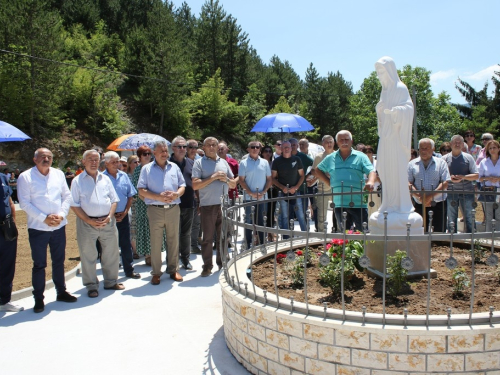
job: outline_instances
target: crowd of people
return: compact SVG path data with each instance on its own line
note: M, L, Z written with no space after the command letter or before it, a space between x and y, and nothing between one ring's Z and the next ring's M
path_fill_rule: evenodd
M215 262L220 270L223 265L221 246L231 246L232 228L222 228L222 196L230 206L242 195L242 201L246 203L244 241L246 247L278 239L276 235L252 230L253 225L290 229L296 218L302 231L308 230L308 221L313 220L317 232L327 231L327 209L333 206L332 231L351 229L364 230L363 223L368 221L368 199L372 212L382 203L380 196L381 182L377 173L377 160L372 146L359 144L354 147L352 134L346 130L340 130L335 137L326 134L322 138L323 151L316 154L310 151L308 139L277 140L274 145L264 145L257 140L249 141L245 154L239 162L230 156L228 144L213 137L206 137L200 150L197 140L175 137L171 143L172 154L166 142L156 142L152 149L147 146L138 147L135 156L121 157L114 151L103 152L99 147L83 152L81 168L74 172L69 167L65 173L52 166L53 153L45 148L36 149L33 159L35 166L21 173L0 174L3 191L3 202L0 209L0 311L19 311L23 308L10 303L18 240L10 231L15 220L15 202L19 201L20 207L27 215L29 240L33 261L32 278L35 313L44 311L45 270L47 263L47 247L51 255L53 279L57 293L57 301L74 303L78 299L66 291L64 268L67 217L71 208L76 216L77 239L82 267L82 281L90 298L99 296L99 282L96 272L96 263L100 258L104 289L122 290L126 287L118 281L120 263L127 278L138 279L142 276L134 270L134 260L144 256L146 264L151 265L152 285L160 285L162 273L162 252L166 251L166 273L176 282L184 281L178 269L192 270L190 254L201 254L203 265L200 277L210 276L213 269L213 250L216 250ZM463 136L456 135L448 142L443 142L437 154L433 139L424 138L419 141L419 150L408 155L408 181L415 210L423 216L426 228L431 210L433 231L457 230L458 209L461 208L466 232L474 231L473 204L478 191L491 192L500 187L499 143L488 132L481 136L483 147L476 145L474 132L468 130ZM494 195L482 193L487 230L491 230L491 219L500 219L500 210ZM264 200L281 196L286 197L278 204Z

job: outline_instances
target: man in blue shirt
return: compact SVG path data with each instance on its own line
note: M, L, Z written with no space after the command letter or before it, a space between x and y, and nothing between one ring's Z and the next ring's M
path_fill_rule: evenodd
M176 164L168 161L169 156L167 143L160 141L155 143L154 152L155 160L142 167L137 187L147 206L147 212L150 226L151 248L152 277L151 285L160 285L161 267L161 251L164 230L165 230L168 249L167 254L167 267L166 271L174 281L183 281L182 276L178 273L179 253L179 241L180 197L184 194L186 185L181 171Z
M373 165L365 154L352 148L352 134L346 130L340 130L336 136L336 140L339 150L329 155L320 163L315 171L315 175L325 183L330 184L334 195L335 214L337 221L343 230L348 230L354 225L358 231L363 231L362 222L368 222L368 214L366 205L363 201L363 197L360 193L363 189L368 190L372 190L376 178L376 174L373 169ZM342 212L347 212L346 225L344 229ZM368 181L365 187L364 175L368 175ZM356 194L348 194L352 192L359 192ZM330 178L325 175L329 174Z
M13 282L14 277L17 252L17 239L10 241L5 238L2 230L0 230L0 311L9 312L18 312L24 310L24 308L11 303L11 298ZM0 222L5 222L10 216L15 223L15 207L11 198L12 190L8 184L8 180L5 174L0 173L0 187L2 195L2 201L0 205Z
M110 151L105 153L104 157L106 169L103 173L109 177L114 187L119 200L115 213L116 225L118 232L118 238L123 267L126 277L137 279L141 277L139 273L134 272L133 261L133 252L130 237L130 223L128 213L132 204L133 198L137 193L126 173L118 169L121 162L118 154L114 151Z
M239 182L244 191L244 202L256 201L267 199L267 190L272 186L271 170L269 166L269 162L259 156L261 146L259 141L250 141L247 150L249 154L247 158L241 161L239 168ZM249 224L254 223L259 226L263 226L263 213L266 212L266 204L258 204L245 207L245 223ZM248 250L251 246L252 242L252 229L245 229L245 238ZM261 244L264 244L264 236L263 232L258 232ZM255 217L252 222L252 206L254 210Z

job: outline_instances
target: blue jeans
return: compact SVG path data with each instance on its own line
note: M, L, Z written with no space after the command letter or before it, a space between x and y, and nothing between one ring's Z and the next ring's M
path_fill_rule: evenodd
M295 212L297 218L299 222L300 227L303 232L307 230L305 219L304 210L302 199L295 196L288 197L294 199L285 199L280 202L280 214L278 218L279 225L280 229L289 229L289 224L290 216L289 214L290 210L297 208ZM283 235L284 240L290 237L287 235Z
M5 240L2 232L0 230L0 305L10 302L11 298L15 269L17 250L17 239L13 241L9 241Z
M355 229L363 233L363 229L362 222L368 222L368 213L367 208L357 208L335 207L335 214L338 225L341 231L350 230L355 224ZM347 212L346 223L346 228L343 228L343 212Z
M29 239L33 263L32 274L33 295L35 299L43 299L45 287L45 269L47 265L47 246L49 247L52 261L52 278L58 295L66 290L64 270L66 239L65 226L62 227L53 231L44 231L33 229L28 229Z
M116 222L116 226L118 231L118 240L121 253L122 262L125 275L130 276L134 272L133 261L133 252L131 244L130 235L130 223L128 213L121 222Z
M472 215L473 206L474 198L474 193L468 194L448 194L447 199L448 223L453 222L455 226L455 233L457 230L457 225L458 209L459 205L460 205L464 218L466 233L471 233L473 228L475 227L474 219ZM453 207L452 202L458 203ZM449 224L448 229L449 231Z
M265 212L267 216L267 206L264 202L259 204L251 205L245 207L245 224L253 224L252 218L252 214L251 210L253 206L255 209L254 213L255 217L254 221L256 225L260 226L264 226L263 217ZM250 249L252 242L252 237L253 229L245 229L245 238L247 249ZM262 245L264 242L264 232L258 231L260 242ZM245 201L246 203L251 201Z

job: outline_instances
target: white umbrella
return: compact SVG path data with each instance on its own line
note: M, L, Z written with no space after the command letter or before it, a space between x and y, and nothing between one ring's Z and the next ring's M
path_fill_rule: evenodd
M128 150L135 150L144 145L152 149L154 148L154 144L158 141L163 141L170 147L170 142L164 138L158 135L149 133L142 133L140 134L136 134L129 137L122 142L118 147L119 149Z

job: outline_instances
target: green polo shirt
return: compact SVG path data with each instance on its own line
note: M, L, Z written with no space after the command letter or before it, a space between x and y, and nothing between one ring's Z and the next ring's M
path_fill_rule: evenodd
M358 192L363 190L365 185L364 176L373 171L373 166L368 157L363 153L352 149L350 155L344 160L341 156L338 150L329 155L318 165L318 169L330 175L330 185L334 194L334 203L336 207L349 207L350 201L354 202L354 208L366 208L366 204L363 202L362 195L335 195L342 192L350 193L352 187L352 192Z

